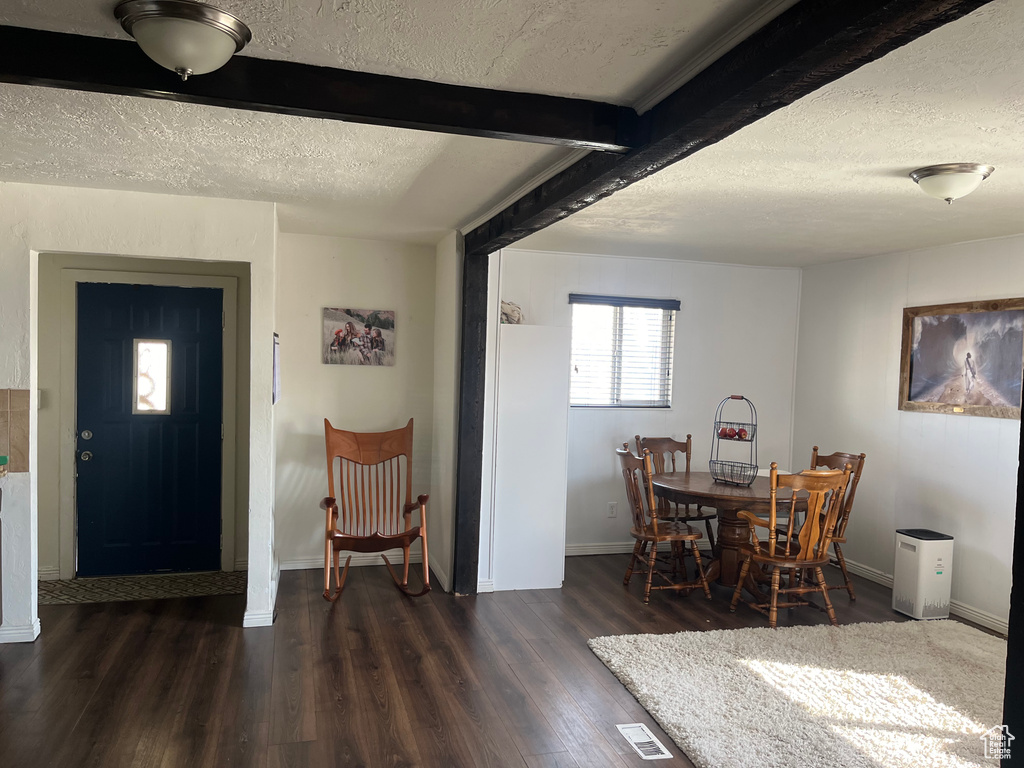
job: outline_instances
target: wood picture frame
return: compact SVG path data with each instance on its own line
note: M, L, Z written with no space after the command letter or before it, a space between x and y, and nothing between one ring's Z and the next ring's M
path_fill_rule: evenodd
M899 401L899 410L938 413L950 413L1020 420L1021 416L1021 394L1024 381L1024 297L904 308L903 314Z
M321 335L321 348L322 362L326 364L372 366L395 366L396 313L392 310L374 310L324 307Z

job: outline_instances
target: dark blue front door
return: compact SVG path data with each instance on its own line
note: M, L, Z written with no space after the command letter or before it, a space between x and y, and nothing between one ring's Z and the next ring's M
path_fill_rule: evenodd
M212 570L220 570L222 374L222 289L82 283L78 284L77 397L77 576L88 576Z

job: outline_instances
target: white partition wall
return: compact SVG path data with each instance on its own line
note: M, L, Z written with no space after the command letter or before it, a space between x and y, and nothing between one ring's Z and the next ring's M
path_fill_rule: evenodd
M501 325L499 329L496 412L494 499L493 572L494 590L561 588L564 573L566 511L570 328L529 325Z
M742 393L754 402L758 411L758 459L763 468L773 461L790 466L793 387L801 271L657 259L627 258L505 249L501 255L500 298L521 304L528 323L544 326L548 332L571 329L570 292L679 299L683 305L676 318L672 405L670 409L614 408L573 408L569 411L566 552L569 556L631 551L634 543L622 476L615 450L638 434L684 438L693 434L693 468L706 470L711 447L712 423L717 405L727 394ZM808 459L811 442L799 454L801 466ZM609 516L609 503L617 504L615 516Z

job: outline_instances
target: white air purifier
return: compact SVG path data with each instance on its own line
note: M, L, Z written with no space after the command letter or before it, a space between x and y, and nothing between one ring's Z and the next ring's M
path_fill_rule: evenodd
M948 618L951 587L951 573L954 540L952 536L925 529L901 529L896 531L896 546L892 598L892 609L918 619L937 619Z

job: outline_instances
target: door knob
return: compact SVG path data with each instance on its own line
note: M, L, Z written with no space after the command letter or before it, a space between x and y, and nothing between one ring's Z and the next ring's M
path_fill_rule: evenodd
M90 451L83 451L80 455L80 459L83 461L90 461L93 457L93 453Z

